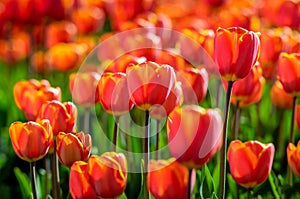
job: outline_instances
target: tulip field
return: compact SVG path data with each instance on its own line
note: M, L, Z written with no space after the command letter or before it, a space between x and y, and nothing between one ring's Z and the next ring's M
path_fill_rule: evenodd
M186 1L174 0L0 0L0 193L4 199L16 198L29 199L201 199L261 199L293 199L300 198L300 104L299 100L300 90L300 2L295 0L190 0Z

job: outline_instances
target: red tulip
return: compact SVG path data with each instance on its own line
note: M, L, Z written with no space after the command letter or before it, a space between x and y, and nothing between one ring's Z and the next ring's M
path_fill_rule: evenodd
M29 162L33 162L38 160L42 158L47 154L50 147L52 146L53 142L52 138L53 138L52 130L50 124L48 120L43 120L39 123L31 121L26 123L16 122L12 123L9 128L9 132L12 144L15 151L18 156L22 159Z
M283 44L282 40L280 36L271 31L267 31L269 32L262 32L261 37L261 48L259 60L263 70L264 77L268 79L275 77L276 73L276 68L275 66L278 59L279 55L282 50L283 46Z
M78 32L82 34L86 34L96 32L98 32L102 30L102 27L104 23L105 17L105 15L102 9L95 7L82 7L72 12L72 19L76 25L78 29Z
M126 159L124 155L120 153L111 152L107 152L99 156L92 155L88 161L88 171L90 182L96 193L98 197L105 198L115 198L121 195L124 191L126 186L127 174L127 163Z
M292 108L293 104L293 97L284 91L283 87L280 81L278 79L273 85L271 89L270 96L271 94L271 98L273 105L274 105L279 108L287 109Z
M99 96L97 86L100 76L98 73L94 72L79 72L75 74L71 74L69 78L70 80L69 85L72 96L75 102L81 105L88 106L89 106L93 105L99 101Z
M250 71L252 67L257 61L260 47L260 43L259 39L258 34L251 31L248 31L242 28L236 27L226 29L220 28L216 32L214 50L215 60L222 78L227 81L235 81L243 78L247 76Z
M260 66L259 65L255 65L244 79L238 81L233 85L231 103L232 101L235 105L239 100L240 105L243 106L251 104L249 103L254 103L260 100L262 96L263 87L265 82L265 80L262 75L262 70ZM226 86L227 82L225 82Z
M219 148L221 143L222 127L222 120L220 112L218 110L210 109L206 110L196 105L187 105L185 106L176 108L170 115L167 126L168 134L168 141L171 154L173 156L177 159L177 161L185 165L190 168L198 168L208 162Z
M61 132L57 135L56 140L56 149L58 157L61 163L69 167L76 161L86 161L89 156L91 151L92 143L91 136L88 134L84 134L83 132L77 133L67 133Z
M154 105L162 105L165 101L175 85L176 77L174 70L171 66L167 65L159 65L153 62L148 62L138 65L134 65L127 68L127 81L129 91L129 95L136 106L143 110L148 110Z
M248 141L244 143L238 140L236 140L231 142L228 151L228 160L230 168L230 172L237 183L246 188L252 188L257 186L263 183L268 177L270 173L272 166L275 149L272 143L267 144L263 144L257 141Z
M182 83L182 87L184 100L183 104L198 104L205 98L208 86L208 74L205 68L198 69L196 68L186 68L186 69L178 71L177 76L177 80Z
M154 106L150 113L150 116L155 119L158 120L160 120L167 117L176 107L182 104L183 98L183 93L181 85L179 82L177 82L174 88L169 95L163 105L159 106Z
M103 108L109 113L115 115L121 115L129 111L133 106L133 105L129 97L129 95L127 87L127 78L125 73L113 73L107 72L102 74L101 78L98 84L98 89L100 101L102 105Z
M14 98L17 105L24 113L27 119L30 120L36 120L39 111L43 103L53 100L61 100L61 91L59 87L55 88L51 87L50 83L46 80L42 80L40 81L32 79L28 81L21 81L16 83L13 90L14 94Z
M297 145L296 147L293 143L289 143L289 144L286 151L287 151L287 155L288 163L291 169L294 174L295 175L300 178L300 142L299 140Z
M62 132L69 133L73 132L76 124L77 114L77 109L75 105L71 102L68 102L62 103L58 101L54 100L44 103L42 106L38 116L38 120L44 119L48 119L49 120L52 127L54 136L57 136L59 132Z
M153 196L157 199L171 199L175 198L186 199L187 197L188 172L188 169L177 162L173 158L166 160L151 160L149 164L148 171L149 169L147 180L147 185L148 189Z
M69 187L72 198L77 199L96 199L98 198L95 192L89 182L88 172L87 170L88 164L82 161L76 161L71 167L70 172Z
M300 93L300 53L295 53L289 54L284 52L280 54L278 64L278 77L285 91L290 94L294 96L299 95Z

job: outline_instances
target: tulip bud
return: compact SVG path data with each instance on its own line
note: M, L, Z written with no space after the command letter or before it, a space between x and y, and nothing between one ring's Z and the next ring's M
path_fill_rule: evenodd
M9 132L12 144L15 151L18 156L22 159L29 162L33 162L38 160L42 158L47 154L49 149L53 143L53 137L52 130L50 124L48 120L41 120L40 123L35 122L31 121L27 122L28 123L15 122L10 125Z
M210 109L206 110L196 105L187 105L185 106L177 108L170 114L167 126L168 136L168 141L171 155L177 159L177 161L183 164L189 168L198 168L202 166L209 161L219 148L221 143L222 127L222 121L220 112L218 110Z
M43 103L48 102L46 101L56 100L60 101L61 99L61 91L59 87L55 88L51 87L49 82L47 80L43 80L39 81L34 79L32 79L28 81L21 81L16 83L13 90L14 94L14 98L18 108L22 110L28 120L36 120L37 117L40 109Z
M257 141L248 141L244 143L238 140L236 140L231 142L228 151L228 160L230 168L230 171L235 181L242 186L246 188L252 188L257 186L263 183L268 177L271 171L274 155L275 149L272 143L267 144L263 144Z
M293 143L289 143L289 144L286 151L287 151L287 155L288 163L291 169L295 176L298 176L296 177L300 178L300 160L299 156L300 150L300 142L299 140L297 145L296 147Z
M61 132L57 135L56 140L56 149L58 157L61 163L69 167L76 161L86 161L89 156L91 151L92 143L91 136L88 134L84 134L83 132L77 133L67 133Z

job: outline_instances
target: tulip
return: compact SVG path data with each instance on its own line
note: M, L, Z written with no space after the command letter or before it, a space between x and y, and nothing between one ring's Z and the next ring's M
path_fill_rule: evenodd
M71 102L68 102L62 103L58 101L54 100L44 103L42 106L38 116L38 120L44 119L48 119L49 120L52 127L54 136L57 136L59 132L62 132L69 133L73 132L76 124L77 114L77 109L75 105Z
M102 31L101 30L105 19L105 15L102 9L95 7L82 7L72 12L72 19L76 25L79 33L84 34L85 34Z
M76 161L86 161L89 156L91 151L92 143L91 136L88 134L84 134L83 132L77 133L67 133L61 132L57 135L56 140L56 149L58 157L61 163L69 167Z
M70 172L69 187L72 198L77 199L96 199L98 198L95 192L89 182L88 171L87 173L88 164L82 161L76 161L71 167Z
M227 28L228 29L218 28L215 38L215 46L214 44L215 52L215 60L222 78L227 81L235 81L243 78L247 76L250 71L252 67L257 61L260 47L260 43L258 34L251 31L248 31L242 28L237 27Z
M228 160L230 168L230 171L235 181L242 186L246 188L253 188L263 183L268 177L271 171L274 156L275 148L272 143L267 144L263 144L257 141L248 141L244 143L238 140L233 140L230 144L228 151Z
M222 135L222 120L220 112L218 110L210 109L206 110L196 105L187 105L185 106L176 108L170 115L167 125L168 139L169 146L171 155L177 159L177 161L183 164L189 168L199 168L209 161L219 148Z
M81 105L88 106L89 106L93 105L99 101L99 96L97 86L100 76L98 73L94 72L83 72L81 73L71 74L69 78L70 80L69 85L72 96L75 102Z
M105 72L119 72L126 73L126 70L129 65L136 64L140 64L145 62L146 60L146 58L144 57L137 57L133 55L127 54L125 54L115 60L109 65L105 68Z
M53 100L61 100L61 91L59 87L53 88L47 80L42 80L40 81L32 79L28 81L21 81L16 83L13 90L14 96L15 101L19 109L23 111L25 115L28 120L36 120L39 111L43 103Z
M198 69L196 68L187 68L184 70L180 70L177 74L177 80L182 83L182 87L184 100L183 104L198 104L205 98L208 86L208 74L205 68Z
M47 154L50 147L52 146L53 142L52 138L53 138L52 130L50 124L48 120L41 120L39 123L31 121L26 123L16 122L12 123L9 128L9 133L13 147L17 155L22 159L28 162L34 162L42 158Z
M293 104L293 97L287 93L285 91L280 81L278 79L273 85L271 89L270 96L271 94L271 100L273 104L274 105L279 108L285 109L292 108Z
M300 142L299 140L297 145L296 147L293 143L289 143L289 144L286 151L287 151L287 157L289 166L294 174L295 175L300 178L300 159L299 155L300 151Z
M153 196L157 199L166 199L179 198L183 199L187 198L188 183L189 173L188 169L177 162L173 158L166 160L156 160L158 161L152 160L150 161L148 169L149 169L147 181L147 185L148 189Z
M160 120L167 117L176 107L182 104L183 98L183 90L180 82L177 82L174 88L171 92L166 100L162 106L158 106L153 108L150 113L150 116L155 119L158 120Z
M119 73L104 72L106 73L103 73L99 82L98 83L98 90L99 94L100 102L105 111L116 116L119 116L124 114L128 112L133 106L133 104L130 99L127 87L127 77L125 73L117 72Z
M262 96L263 87L265 82L265 81L262 75L262 69L259 65L255 65L244 79L238 81L233 85L231 102L235 104L238 102L240 107L254 103L260 100ZM226 82L225 85L226 87Z
M289 54L284 52L280 54L278 62L278 77L285 91L290 94L294 96L300 95L300 66L299 68L300 62L300 53L293 53Z
M153 62L148 62L138 65L134 65L127 68L126 72L127 76L129 95L132 99L133 103L139 108L143 110L150 110L151 107L156 104L161 105L163 104L168 96L175 85L176 77L175 73L172 67L168 65L159 65Z
M111 152L107 152L99 156L93 155L89 158L88 163L88 173L90 182L98 197L105 198L115 198L121 195L124 191L126 186L127 174L127 163L126 159L124 155L120 153Z

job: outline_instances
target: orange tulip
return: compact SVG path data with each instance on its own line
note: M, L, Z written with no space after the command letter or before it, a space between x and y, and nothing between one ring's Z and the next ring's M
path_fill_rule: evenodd
M293 97L287 93L285 91L280 81L278 79L273 85L271 89L270 96L271 94L271 98L273 105L274 105L279 108L287 109L292 108L293 104Z
M61 132L57 135L56 140L56 149L58 157L61 163L69 167L76 161L86 161L89 156L91 151L92 143L91 136L88 134L84 134L83 132L77 133L67 133Z
M47 26L45 33L46 39L46 47L49 48L59 43L66 43L74 41L75 37L77 33L77 29L75 25L71 22L65 21L57 21L59 22L55 22Z
M115 198L121 195L124 191L126 186L127 174L127 163L126 159L124 155L120 153L111 152L107 152L99 156L93 155L89 158L88 163L88 171L90 182L96 193L98 197L105 198Z
M181 85L179 82L177 82L174 88L171 92L162 106L158 106L153 108L150 113L150 116L155 119L158 120L160 120L167 117L176 107L182 104L183 98L183 93Z
M221 143L222 127L222 120L220 112L218 110L210 109L205 110L199 106L195 105L188 105L176 108L170 115L167 125L168 137L168 141L171 154L173 156L177 159L177 161L183 164L189 168L198 168L208 162L219 148Z
M88 174L87 169L88 165L86 162L80 161L76 161L71 167L70 172L69 187L72 198L77 199L96 199L98 198L95 192L89 182Z
M43 103L53 100L61 100L61 91L59 87L55 88L51 87L50 83L46 80L42 80L40 81L33 79L26 81L20 81L15 84L13 92L15 101L18 108L22 110L28 120L36 120L39 111Z
M52 130L50 124L48 120L43 120L39 123L30 121L26 123L16 122L12 123L9 128L9 132L12 144L15 151L18 156L22 159L29 162L33 162L38 160L42 158L47 154L49 149L53 143L53 137Z
M249 105L249 103L254 103L260 100L262 96L263 87L265 82L265 81L262 75L262 70L260 66L259 65L255 65L244 79L238 81L233 85L231 102L235 104L239 101L240 105ZM225 82L225 85L227 85L227 82Z
M283 44L282 40L280 36L275 34L272 30L267 32L262 32L261 37L261 48L259 60L263 70L264 77L270 80L270 79L275 77L276 73L276 68L275 66L278 59L279 55L282 50L283 46Z
M174 70L171 66L167 65L159 65L154 62L148 62L138 65L134 65L127 68L127 81L128 83L129 95L136 106L143 110L148 110L154 105L162 105L165 101L175 85L176 77Z
M68 102L62 103L58 101L54 100L44 103L42 106L38 116L38 120L44 119L48 119L49 120L52 127L54 136L57 136L59 132L62 132L69 133L73 132L76 124L77 114L77 109L75 105L71 102Z
M187 69L178 71L177 75L177 79L182 85L183 94L184 100L183 104L199 104L205 97L207 92L208 84L208 74L205 68L198 69L196 68L185 68Z
M299 68L300 62L300 53L295 53L289 54L284 52L280 54L278 64L278 77L285 91L290 94L294 96L296 96L300 94L300 66Z
M146 58L144 57L138 57L133 55L127 54L126 54L116 59L109 65L105 68L105 72L119 72L126 73L126 70L129 65L136 64L140 64L145 62L146 60Z
M100 76L98 73L94 72L79 72L75 74L71 74L69 78L70 82L69 83L70 90L72 94L73 100L80 105L89 106L93 105L99 101L99 96L97 86Z
M105 17L105 15L102 9L95 7L82 7L72 12L72 19L76 25L78 29L78 32L82 34L86 34L96 32L98 32L102 30L102 27L104 23Z
M186 199L187 197L188 172L188 169L177 162L173 158L166 160L151 160L149 164L148 171L149 169L147 180L147 185L148 189L153 196L157 199L171 199L175 198Z
M257 61L260 47L260 43L258 34L251 31L248 31L242 28L237 27L227 28L228 29L218 28L215 38L214 50L215 60L222 78L227 81L235 81L243 78L247 76L250 71L252 67Z
M244 143L238 140L233 140L230 144L228 151L228 160L230 168L230 172L237 183L246 188L252 188L257 186L263 183L268 177L270 173L272 166L274 156L275 148L272 143L267 144L263 144L257 141L248 141Z
M287 155L288 163L291 169L295 176L299 177L300 178L300 146L300 142L299 140L297 145L296 147L293 143L289 143L289 144L286 151L287 151Z
M133 107L133 103L130 99L127 87L127 78L125 73L113 73L107 72L102 74L101 78L98 84L98 89L100 101L102 105L102 106L108 113L118 116L116 115L121 115L127 112Z

